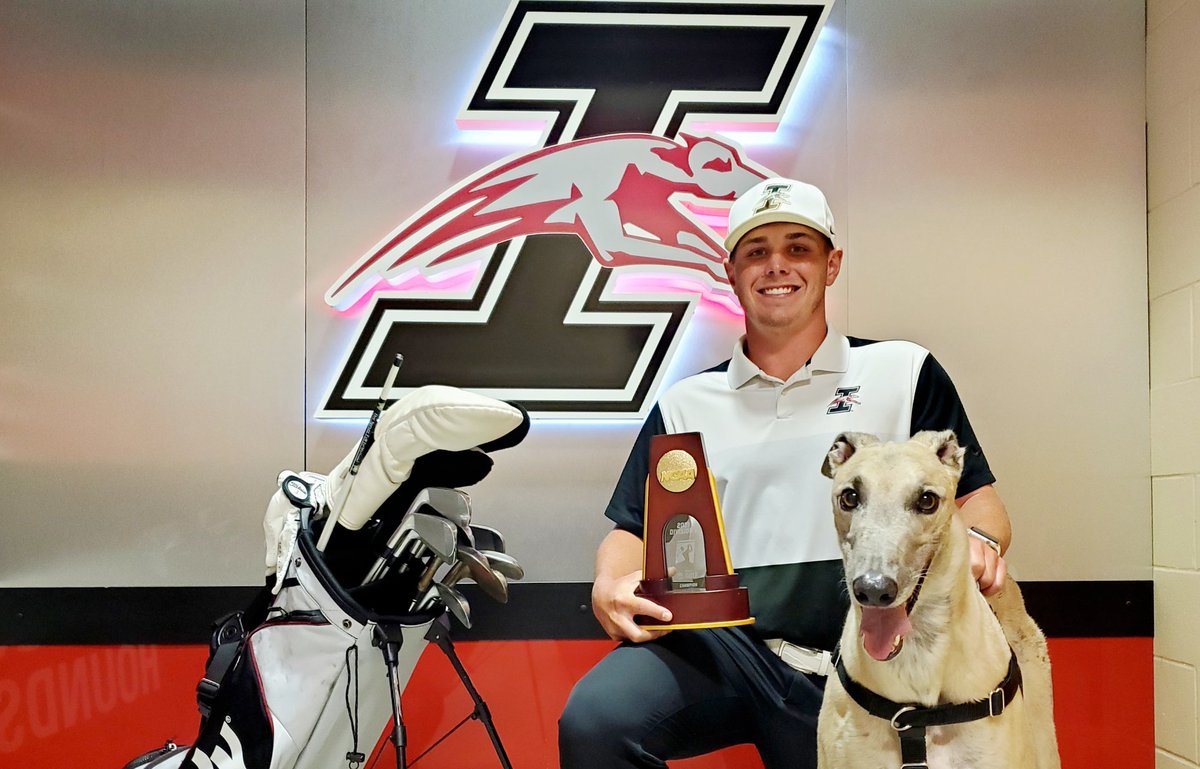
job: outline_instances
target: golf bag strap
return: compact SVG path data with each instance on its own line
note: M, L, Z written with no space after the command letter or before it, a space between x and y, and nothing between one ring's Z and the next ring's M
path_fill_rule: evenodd
M242 623L242 612L236 612L218 621L215 625L212 641L212 652L204 674L197 686L197 705L203 719L207 719L218 696L223 682L238 658L245 636L245 632Z

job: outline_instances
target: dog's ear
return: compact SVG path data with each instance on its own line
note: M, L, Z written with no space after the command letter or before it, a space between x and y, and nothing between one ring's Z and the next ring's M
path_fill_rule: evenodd
M959 445L955 433L949 429L942 431L922 431L913 436L913 440L918 440L927 445L935 452L941 462L960 474L963 467L963 458L965 454L965 449Z
M821 469L822 474L829 478L833 477L835 470L848 460L856 451L864 447L881 443L879 438L871 434L855 432L846 432L838 435L826 456Z

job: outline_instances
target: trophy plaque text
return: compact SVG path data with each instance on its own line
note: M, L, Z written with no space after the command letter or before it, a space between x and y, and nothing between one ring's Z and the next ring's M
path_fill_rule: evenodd
M634 619L646 629L687 629L750 624L748 591L739 585L738 575L733 574L715 487L707 467L700 432L652 436L645 503L643 576L636 593L670 610L673 618L668 624L641 614Z

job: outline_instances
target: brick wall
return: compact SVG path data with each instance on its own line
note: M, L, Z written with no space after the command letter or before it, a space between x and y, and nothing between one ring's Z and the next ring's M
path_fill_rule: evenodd
M1149 266L1153 539L1155 594L1155 700L1156 764L1159 769L1194 769L1199 765L1197 705L1197 667L1200 663L1200 577L1197 554L1197 477L1200 473L1200 184L1200 45L1200 0L1149 0L1147 6L1147 86Z

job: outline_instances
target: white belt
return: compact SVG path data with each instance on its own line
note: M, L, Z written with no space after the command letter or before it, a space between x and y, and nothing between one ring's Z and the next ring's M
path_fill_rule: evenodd
M787 665L800 672L826 676L832 671L832 656L830 652L805 647L794 644L782 639L768 639L764 642L770 650L781 658Z

